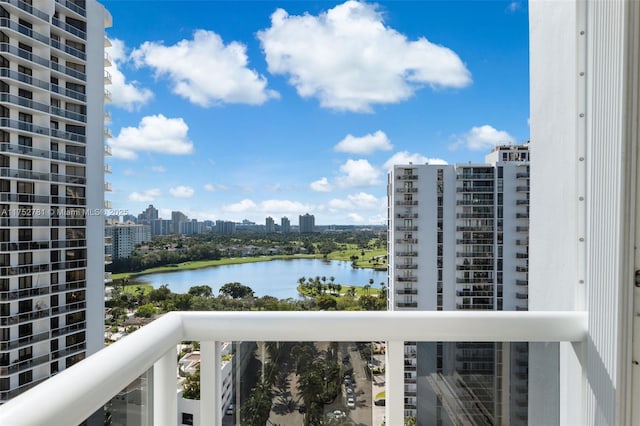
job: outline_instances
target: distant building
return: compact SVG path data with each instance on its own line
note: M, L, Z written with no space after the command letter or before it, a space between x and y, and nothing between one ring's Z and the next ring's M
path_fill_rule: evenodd
M299 231L301 234L312 233L315 231L315 219L314 215L307 214L299 216Z
M137 217L133 215L129 214L122 216L122 222L125 223L129 222L132 223L137 223Z
M173 223L171 220L161 219L155 219L150 223L152 236L168 235L172 234L173 230Z
M172 229L173 233L177 234L182 233L181 230L181 224L188 221L188 217L186 215L179 211L172 211L171 215L172 225Z
M112 237L111 253L106 253L112 255L114 259L130 258L136 245L151 241L151 227L148 225L139 225L130 223L124 224L116 223L105 226L105 237Z
M266 218L265 227L265 232L268 233L275 233L275 222L273 218L269 216L269 217Z
M149 205L148 208L138 215L138 223L151 224L151 222L158 219L159 218L158 211L153 205Z
M225 234L231 234L235 233L236 229L236 223L231 221L225 221L218 220L216 223L215 231L218 233Z
M283 234L287 234L291 232L291 227L290 220L286 217L282 217L281 220L281 231Z
M180 222L179 231L180 234L187 235L200 234L204 232L204 223L196 221L198 220L196 219L189 220L191 221Z

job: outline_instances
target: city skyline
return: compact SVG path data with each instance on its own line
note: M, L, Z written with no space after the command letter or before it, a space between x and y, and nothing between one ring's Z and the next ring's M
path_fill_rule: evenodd
M192 7L177 7L174 1L157 2L152 10L142 1L102 1L113 15L113 27L109 29L112 80L110 114L113 191L109 196L114 209L135 214L153 203L165 218L175 209L199 220L264 221L264 217L294 217L311 211L319 224L385 224L385 176L391 164L435 162L480 162L493 145L528 141L528 14L525 2L395 2L374 4L353 2L194 2ZM301 41L315 49L299 49L295 41ZM302 29L312 26L313 38Z

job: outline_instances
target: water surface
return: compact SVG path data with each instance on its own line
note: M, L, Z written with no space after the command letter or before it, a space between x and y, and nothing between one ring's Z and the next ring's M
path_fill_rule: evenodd
M327 261L320 259L289 259L209 267L195 270L187 270L165 273L144 275L136 278L134 282L149 284L156 288L163 284L167 284L173 293L186 293L190 287L197 285L209 285L217 296L220 287L226 283L237 282L252 288L258 297L268 295L282 299L299 297L296 288L300 277L307 277L325 276L329 284L331 275L335 278L334 283L346 286L354 285L361 286L368 284L370 279L374 280L374 287L379 288L382 281L386 286L387 276L386 271L375 271L371 269L353 269L350 262L340 261Z

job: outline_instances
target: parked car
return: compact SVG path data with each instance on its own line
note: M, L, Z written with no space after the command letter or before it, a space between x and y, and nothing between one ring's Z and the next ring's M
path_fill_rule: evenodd
M348 397L347 400L347 407L351 409L354 409L355 407L355 399L352 397Z
M334 410L333 412L333 416L337 419L341 419L346 417L346 415L343 411L339 410Z
M234 411L234 404L231 404L227 407L226 411L226 415L233 415Z
M374 401L374 405L379 406L385 406L385 402L386 402L384 398L380 399L378 399Z

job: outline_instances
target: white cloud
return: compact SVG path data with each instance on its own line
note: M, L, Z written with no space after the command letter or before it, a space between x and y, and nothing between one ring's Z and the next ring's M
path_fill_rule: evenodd
M430 158L417 153L412 154L407 151L403 151L394 154L391 158L385 162L383 166L385 170L389 170L393 168L394 165L413 164L431 164L444 165L448 164L445 160L437 158Z
M257 203L249 199L244 199L237 203L225 205L221 206L220 210L227 213L234 213L238 214L243 213L256 213L276 215L285 214L301 214L301 212L313 210L312 206L295 201L287 200L265 200Z
M386 199L380 199L368 193L360 192L360 193L348 195L346 199L333 199L328 202L329 211L352 210L364 211L369 210L379 210L381 206L385 206Z
M388 219L386 215L384 214L380 214L369 217L368 223L378 225L386 225Z
M180 185L180 186L169 188L169 192L173 197L178 198L189 198L193 197L195 191L192 187Z
M296 201L286 200L266 200L261 202L258 208L260 211L276 213L276 214L285 213L300 213L303 211L310 210L310 206Z
M226 205L222 205L220 209L225 212L232 213L241 213L253 211L255 210L257 206L253 201L248 199L245 199L240 202Z
M364 222L364 218L358 214L356 213L349 213L347 216L350 221L354 223L362 223Z
M208 192L225 191L228 189L225 185L221 184L212 183L208 183L203 186L204 190Z
M166 168L163 166L152 166L151 169L154 172L158 173L162 173L166 172Z
M471 130L463 135L457 137L455 142L449 148L454 150L460 147L465 147L470 150L475 151L484 151L489 150L495 146L506 144L512 144L516 142L515 138L514 138L506 132L498 130L489 125L484 125L477 127L472 127Z
M138 151L154 152L181 155L193 153L193 143L187 138L188 127L182 118L167 118L161 114L143 117L138 127L126 127L121 129L118 136L107 141L112 148L112 153L114 157L125 159L136 159Z
M107 70L111 76L111 84L107 88L111 94L111 101L113 105L131 111L135 110L147 103L153 98L153 94L149 89L140 87L139 83L135 81L131 81L127 82L125 76L120 68L127 62L126 48L123 41L116 39L110 39L112 46L105 48L106 53L110 54L112 66L107 68Z
M318 15L290 16L284 9L278 9L271 15L271 27L258 33L270 72L274 74L288 75L290 84L296 87L299 96L319 98L321 106L333 109L360 112L370 112L373 105L395 103L408 99L422 86L461 88L471 83L470 73L457 54L450 49L433 43L422 37L414 41L408 40L406 36L385 25L377 5L353 1L348 1Z
M129 200L135 202L150 202L154 201L156 197L160 195L160 190L156 188L150 189L140 192L135 192L131 193L128 197Z
M336 178L337 185L343 188L371 186L382 184L379 178L380 171L374 168L368 161L363 159L357 160L350 159L339 168L343 175Z
M313 182L310 184L310 188L314 191L319 192L331 192L332 188L332 185L331 185L326 177L322 177L322 178L318 180Z
M212 31L196 30L192 40L182 40L172 46L165 46L159 42L146 42L133 52L132 56L138 66L146 65L154 69L157 76L167 76L173 84L173 92L202 107L224 103L238 103L260 105L270 99L279 97L277 92L267 89L267 79L248 67L248 59L245 45L235 41L225 45L220 36Z
M334 147L334 151L356 154L370 154L376 150L387 151L391 150L393 147L384 131L379 130L374 133L358 137L349 134Z

